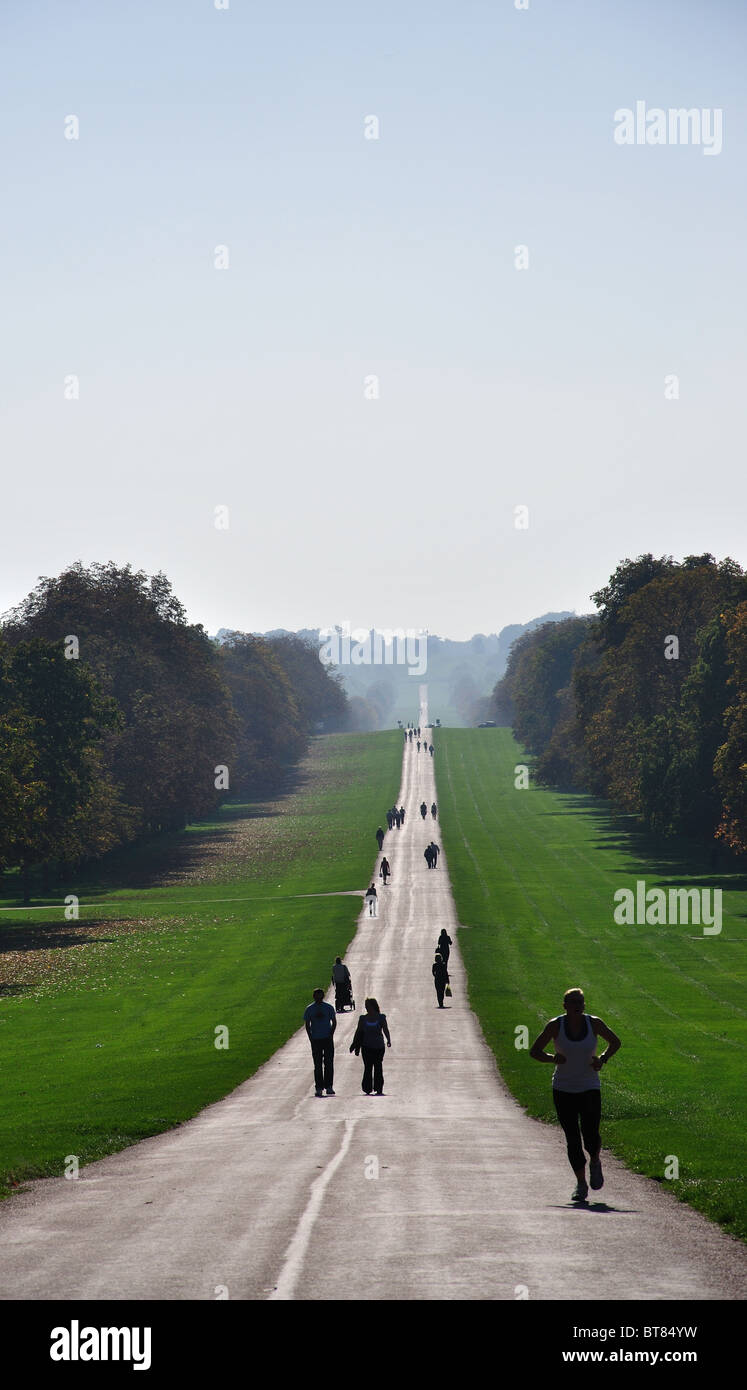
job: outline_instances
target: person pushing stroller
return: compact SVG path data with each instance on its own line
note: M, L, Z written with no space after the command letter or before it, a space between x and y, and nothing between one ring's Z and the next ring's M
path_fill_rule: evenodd
M348 968L338 955L332 968L332 980L335 990L335 1011L341 1014L348 1005L354 1007L354 1001L352 993L352 981Z

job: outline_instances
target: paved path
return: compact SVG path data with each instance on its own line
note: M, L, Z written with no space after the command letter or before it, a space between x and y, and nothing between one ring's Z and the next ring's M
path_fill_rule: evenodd
M0 1297L7 1299L208 1299L396 1300L627 1299L739 1299L747 1294L746 1259L742 1246L604 1153L605 1187L584 1209L569 1204L573 1181L559 1129L530 1120L506 1092L466 1001L465 977L455 946L449 963L453 992L451 1007L438 1011L430 971L435 940L443 925L456 940L456 921L443 855L435 872L427 870L422 849L441 832L416 809L435 800L434 760L413 747L406 750L399 803L407 806L406 826L387 835L383 846L394 872L376 921L364 915L347 958L359 1007L373 993L389 1017L393 1046L385 1058L385 1096L365 1097L360 1090L362 1063L347 1052L356 1018L339 1018L334 1098L315 1099L309 1044L300 1032L246 1084L187 1124L83 1169L78 1180L44 1180L0 1206ZM372 807L372 831L385 808Z

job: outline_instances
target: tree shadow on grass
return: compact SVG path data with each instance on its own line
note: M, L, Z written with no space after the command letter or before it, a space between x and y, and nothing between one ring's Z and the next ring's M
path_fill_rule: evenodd
M0 927L0 954L62 949L72 946L82 946L92 939L89 928L102 924L90 921L85 923L85 931L81 931L80 926L67 928L58 924L26 923L18 927L6 926ZM95 936L96 943L113 943L114 937Z
M120 888L147 889L173 885L174 880L187 879L223 858L223 848L228 845L237 825L244 820L264 821L280 818L286 813L282 803L303 789L310 779L308 773L298 768L289 769L275 790L267 789L265 798L254 801L225 801L212 816L184 828L159 833L116 849L101 859L76 870L66 881L60 881L58 890L60 905L66 893L73 892L91 902ZM43 890L37 875L32 897L54 898L56 886Z
M688 886L707 888L727 888L731 891L747 891L747 862L744 856L736 856L725 846L679 837L666 837L656 832L646 830L635 816L617 811L609 803L586 794L562 794L563 810L541 813L549 816L562 815L567 811L590 817L594 822L595 837L591 847L613 851L629 860L629 872L644 876L687 880Z

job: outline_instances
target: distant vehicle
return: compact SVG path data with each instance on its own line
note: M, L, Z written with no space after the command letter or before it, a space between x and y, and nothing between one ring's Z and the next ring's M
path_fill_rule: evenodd
M478 725L478 728L492 728L497 727L496 721L486 721Z

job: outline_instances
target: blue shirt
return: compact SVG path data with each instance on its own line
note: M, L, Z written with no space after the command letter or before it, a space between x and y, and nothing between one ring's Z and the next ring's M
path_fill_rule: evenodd
M319 1039L331 1037L336 1023L335 1009L329 1004L323 1001L318 1004L314 1002L307 1007L304 1012L304 1022L309 1024L311 1039Z

